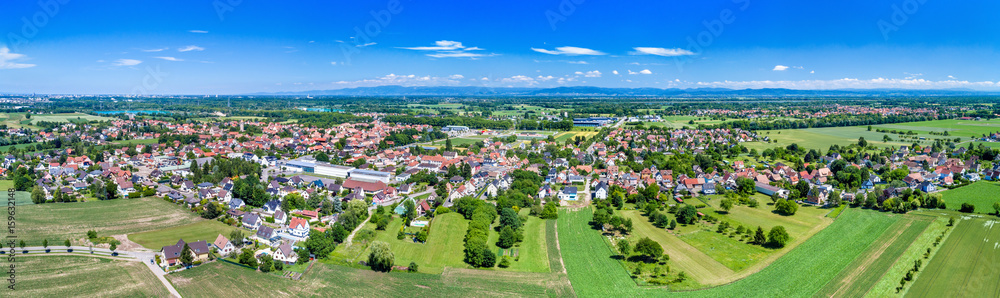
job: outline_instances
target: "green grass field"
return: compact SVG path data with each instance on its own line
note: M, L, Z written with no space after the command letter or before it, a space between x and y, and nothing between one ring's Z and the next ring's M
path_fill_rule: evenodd
M997 182L985 181L979 181L970 185L941 192L942 196L946 203L948 209L957 210L960 208L962 203L970 203L974 205L977 213L991 214L997 212L993 208L993 204L1000 201L1000 186Z
M634 230L630 238L630 242L635 243L643 237L648 237L660 244L664 249L664 253L670 255L670 264L672 268L686 272L693 279L702 284L722 284L734 275L734 271L713 258L704 251L683 241L678 237L652 225L647 218L639 214L639 211L630 210L621 212L624 217L633 219ZM699 233L693 227L689 233ZM585 210L581 212L589 212Z
M439 274L445 271L446 267L457 268L473 268L464 262L464 236L468 227L469 221L464 219L460 213L448 213L437 216L434 220L427 243L415 243L408 237L403 240L396 239L396 233L403 224L400 220L394 219L386 229L376 233L375 240L388 243L395 255L397 264L407 265L411 262L417 262L420 272ZM497 267L492 270L502 271L550 272L546 241L546 230L543 220L530 216L524 227L525 234L524 241L517 247L520 258L516 261L511 256L511 267L504 269ZM494 231L490 231L490 248L495 254L499 249L494 245L499 235ZM354 258L365 258L369 252L367 248L354 256ZM350 250L344 247L345 252Z
M64 122L85 123L91 121L107 121L115 119L113 118L85 114L81 113L63 113L59 114L52 114L32 115L31 120L32 125L41 122Z
M907 250L918 236L925 232L934 217L913 217L902 219L890 227L888 232L883 234L879 239L842 271L829 283L821 289L817 295L825 297L860 297L866 294L900 258L903 253Z
M17 256L17 280L16 291L10 291L12 297L167 297L170 293L146 266L139 262L116 260L85 256L52 255L48 256Z
M590 229L587 223L591 215L588 211L562 212L559 219L559 238L570 279L577 294L584 297L607 296L665 296L669 295L699 297L801 297L814 295L874 243L902 217L864 210L850 209L844 211L833 224L818 233L761 271L726 285L698 291L669 292L667 288L638 287L611 257L611 251L601 238L600 233Z
M445 267L464 268L470 268L464 263L463 240L468 223L459 213L449 213L436 216L426 243L414 243L408 237L403 240L396 239L396 233L403 224L398 217L393 219L385 231L378 231L374 240L388 243L396 258L396 263L405 266L412 262L417 262L420 272L439 274L442 273ZM359 254L362 259L370 253L366 249Z
M264 274L231 264L215 262L166 276L183 297L259 297L282 296L322 296L333 295L349 297L377 296L394 297L474 297L497 296L528 296L573 297L573 290L564 274L550 273L503 272L483 270L449 268L442 274L411 273L401 272L379 273L370 270L318 263L298 282L268 274Z
M139 199L125 199L77 203L57 203L23 206L17 209L17 224L20 229L19 237L31 245L39 245L45 238L60 244L67 239L76 240L85 238L88 230L96 230L101 237L105 236L144 232L189 224L201 220L198 216L180 207L157 198L143 198Z
M996 266L1000 259L1000 226L996 226L997 222L995 217L980 218L974 217L968 217L959 222L941 248L919 273L907 293L907 297L1000 297L1000 267Z
M16 206L23 206L30 205L34 204L31 199L30 192L22 191L15 191L15 202ZM13 180L0 180L0 189L6 190L12 188L13 188L14 184Z
M923 144L932 144L934 139L953 140L959 137L965 146L971 137L977 137L990 133L1000 131L1000 120L976 121L949 119L942 120L876 125L872 125L873 131L868 131L866 126L815 128L760 131L761 136L767 136L778 142L776 143L751 142L743 144L748 148L762 150L779 146L783 147L795 143L806 148L827 150L831 145L836 144L841 146L857 142L859 137L864 137L870 143L878 147L910 145L916 142ZM926 140L900 139L897 134L876 132L877 129L904 131L912 131ZM974 142L978 144L983 144L993 147L1000 146L996 143ZM931 132L940 133L949 132L949 136L935 135L930 134ZM883 135L888 135L893 141L883 142Z
M927 248L932 248L930 258L939 251L941 246L934 246L933 244L937 238L943 235L947 236L953 229L947 226L948 218L939 216L932 216L933 220L925 230L916 238L882 277L868 292L865 296L875 297L898 296L896 289L900 281L913 266L914 262L919 259L926 265L928 260L924 259L924 255L927 251Z
M228 238L229 233L236 229L214 220L205 220L190 224L128 235L129 240L137 243L148 249L154 250L158 250L164 246L176 244L179 239L183 239L187 242L194 242L204 240L211 244L220 234Z

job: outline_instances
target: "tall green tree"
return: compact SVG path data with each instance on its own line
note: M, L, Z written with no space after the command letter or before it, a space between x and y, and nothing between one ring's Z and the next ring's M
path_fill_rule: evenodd
M180 262L185 265L189 265L193 263L193 259L194 257L192 252L191 249L187 243L185 243L182 249L180 258Z
M372 249L368 257L368 265L375 271L387 272L391 271L394 261L394 255L387 243L380 241L376 241L371 244Z

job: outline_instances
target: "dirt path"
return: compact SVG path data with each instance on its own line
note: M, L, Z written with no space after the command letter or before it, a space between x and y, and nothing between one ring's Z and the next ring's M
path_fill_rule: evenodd
M345 240L344 244L349 247L352 243L353 238L355 235L364 225L366 223L371 219L372 212L373 211L369 210L368 215L368 217L357 226Z
M112 235L112 237L119 241L120 245L116 248L119 250L126 251L145 251L152 252L152 250L132 241L128 238L126 234L122 234L118 235Z
M561 249L560 244L558 240L558 222L554 223L554 227L557 251L559 251L560 258L559 259L561 266L562 270L561 272L565 274L566 273L567 273L565 264L561 254Z

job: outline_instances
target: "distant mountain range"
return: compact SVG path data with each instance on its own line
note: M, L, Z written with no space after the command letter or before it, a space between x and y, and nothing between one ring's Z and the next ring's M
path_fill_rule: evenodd
M1000 96L1000 92L992 91L979 91L967 89L920 90L900 89L849 89L827 90L761 89L694 88L690 89L670 88L666 89L650 88L611 88L584 86L548 88L482 87L469 86L457 87L444 86L434 87L410 87L394 86L363 87L328 90L295 91L291 92L257 93L252 95L292 95L367 96L583 96L606 97L674 97L685 98L752 97L756 98L779 97L913 97L936 96Z

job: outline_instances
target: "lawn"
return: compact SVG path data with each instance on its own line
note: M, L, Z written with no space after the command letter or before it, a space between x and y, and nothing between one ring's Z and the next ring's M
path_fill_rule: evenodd
M864 210L847 209L841 214L836 221L761 271L726 285L704 290L681 292L669 292L666 288L640 287L633 283L627 274L611 257L611 251L602 240L599 232L591 230L587 223L591 215L588 211L561 212L559 220L559 238L569 277L576 293L584 297L609 296L627 296L631 297L672 295L698 297L801 297L814 295L874 243L902 217Z
M433 221L430 234L426 243L413 242L410 237L400 240L396 239L396 233L402 225L402 221L397 218L392 221L385 231L378 231L374 239L388 243L396 258L396 263L404 266L414 261L418 264L420 272L438 274L444 272L446 267L457 268L473 268L464 262L464 239L469 221L457 213L448 213L437 216ZM543 220L530 216L524 227L525 234L524 241L517 247L519 258L516 262L511 256L511 267L504 269L497 267L493 270L502 271L550 272L546 243L546 230ZM495 253L500 249L494 245L499 235L494 231L490 231L490 249ZM358 255L362 258L366 257L369 252L367 248Z
M980 213L989 214L997 212L993 208L994 202L1000 202L1000 196L996 195L1000 192L1000 186L997 182L983 181L979 181L970 185L941 192L948 209L958 210L962 203L970 203L975 205L975 212Z
M995 266L1000 260L1000 227L995 226L998 222L993 218L967 217L960 221L939 250L916 277L915 281L907 293L908 297L1000 297L1000 267Z
M155 139L140 139L122 140L112 142L115 144L131 145L146 144L156 144L158 143L158 139L153 138Z
M17 261L17 287L10 297L168 297L169 292L151 271L143 263L85 256L51 256L18 256Z
M15 206L23 206L35 204L31 201L31 196L30 192L22 191L15 191ZM0 180L0 189L7 190L13 188L14 184L13 180Z
M411 273L401 272L379 273L370 270L318 263L298 282L271 275L252 271L235 265L219 262L215 262L166 276L183 297L259 297L282 296L324 296L365 297L374 295L388 297L473 297L496 296L574 296L565 274L553 273L500 272L468 269L447 268L442 274Z
M186 225L127 235L130 240L137 243L148 249L154 250L158 250L164 246L176 244L179 239L183 239L187 242L196 242L201 240L205 240L209 243L213 242L220 234L228 238L230 233L237 228L235 228L214 220L205 220Z
M724 283L734 275L734 271L713 258L697 247L691 245L665 230L654 226L636 210L621 211L622 215L633 220L634 230L630 238L630 243L635 243L643 237L648 237L660 244L664 248L664 252L670 256L670 266L675 270L684 271L699 283L709 285Z
M107 121L115 119L107 117L90 115L81 113L62 113L58 114L53 114L31 115L31 123L36 124L40 122L64 122L85 123L91 121Z
M437 216L433 221L430 234L428 236L427 243L421 243L413 242L409 236L402 240L397 239L397 233L402 225L402 221L396 216L383 232L378 230L374 240L388 243L392 252L394 253L397 265L407 266L411 262L417 263L420 272L439 274L443 272L445 267L466 268L470 267L463 260L464 235L467 229L468 221L463 218L461 214L455 213L448 213ZM366 249L357 256L364 258L368 255L369 251ZM366 245L361 243L352 245Z
M545 220L535 217L529 216L527 221L523 223L524 229L524 240L510 249L504 250L506 256L510 257L511 265L506 270L532 272L550 272L549 258L547 253ZM491 230L488 247L495 253L500 249L496 244L499 238L499 233ZM522 210L521 215L527 215L530 211L526 208ZM515 261L513 254L516 249L518 257ZM498 254L498 263L501 257Z
M897 222L872 245L829 283L821 289L818 295L826 297L860 297L866 294L900 258L911 245L927 228L933 219L932 217L921 217L911 216ZM908 265L913 265L912 260Z
M469 136L471 137L455 138L450 139L453 147L461 147L465 148L474 143L482 143L486 136ZM436 140L429 144L431 145L440 146L442 147L446 145L446 140Z
M96 230L100 236L104 236L137 233L184 225L201 220L197 215L183 208L156 198L141 198L139 199L125 199L77 203L57 203L22 206L17 209L17 225L20 229L19 238L25 240L30 245L39 245L45 238L60 244L67 239L77 240L85 238L88 230Z

